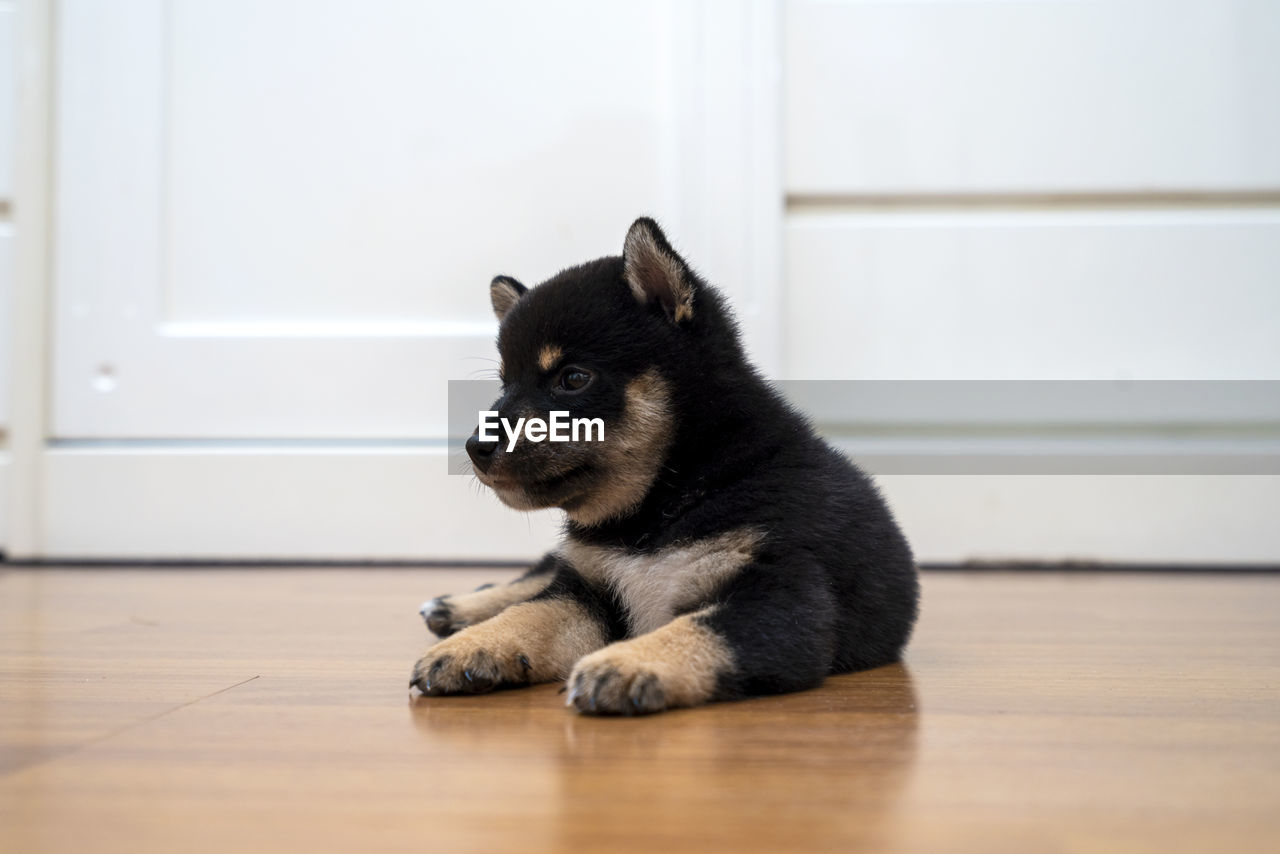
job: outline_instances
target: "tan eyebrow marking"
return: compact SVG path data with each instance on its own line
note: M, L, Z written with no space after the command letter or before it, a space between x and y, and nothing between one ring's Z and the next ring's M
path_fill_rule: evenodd
M562 348L552 345L546 345L540 351L538 357L538 364L543 371L549 371L556 365L563 356L563 352Z

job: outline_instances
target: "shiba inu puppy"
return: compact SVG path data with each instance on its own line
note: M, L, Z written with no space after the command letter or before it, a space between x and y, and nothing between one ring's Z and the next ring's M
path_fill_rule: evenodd
M830 674L875 667L899 659L917 614L918 580L910 548L872 482L812 430L746 362L729 310L720 296L677 254L654 221L641 217L627 233L622 254L567 269L534 289L501 275L489 287L499 325L502 395L492 408L504 420L500 436L473 434L466 444L476 477L514 509L561 507L567 515L563 543L511 584L430 600L421 611L431 631L444 638L426 651L413 670L410 685L429 695L482 692L498 687L567 679L568 703L582 713L628 715L817 686ZM604 434L570 441L534 441L514 425L554 414L602 421Z

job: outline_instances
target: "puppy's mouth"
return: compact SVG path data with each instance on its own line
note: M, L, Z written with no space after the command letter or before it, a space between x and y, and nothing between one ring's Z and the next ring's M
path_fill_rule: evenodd
M481 482L493 489L505 503L513 503L521 505L552 506L568 499L576 490L577 485L590 475L590 465L579 465L548 477L531 477L508 474L476 474Z

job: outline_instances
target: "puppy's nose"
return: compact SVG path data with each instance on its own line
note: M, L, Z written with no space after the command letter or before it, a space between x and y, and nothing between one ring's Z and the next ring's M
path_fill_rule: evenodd
M486 472L492 463L498 444L497 440L481 442L477 434L472 434L465 444L466 450L474 465L481 473Z

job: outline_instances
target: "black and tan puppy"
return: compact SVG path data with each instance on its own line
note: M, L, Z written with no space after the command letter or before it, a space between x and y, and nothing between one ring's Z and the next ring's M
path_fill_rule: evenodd
M584 713L632 714L817 686L829 674L875 667L898 659L917 614L918 583L910 548L870 480L816 435L747 363L723 298L692 271L652 220L640 218L628 231L622 257L607 257L566 270L533 290L508 277L496 277L489 290L500 327L502 397L492 407L511 423L559 411L604 422L603 439L531 442L526 434L466 443L477 477L510 506L522 509L561 507L568 515L563 543L512 584L431 600L421 608L430 630L445 638L427 650L414 669L411 684L428 695L481 692L497 687L567 679L569 703Z

